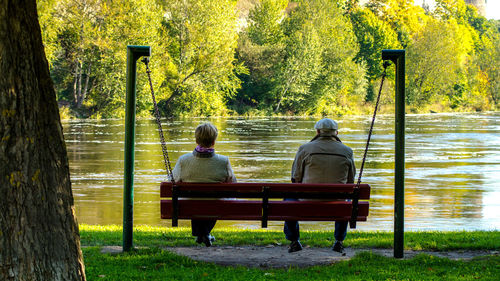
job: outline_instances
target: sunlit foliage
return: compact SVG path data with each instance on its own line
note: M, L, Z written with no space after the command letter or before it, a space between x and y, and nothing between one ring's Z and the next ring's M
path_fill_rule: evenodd
M416 7L413 0L370 0L363 7L358 0L205 0L86 0L37 0L39 17L46 53L60 104L66 115L84 118L123 117L125 105L125 70L127 45L147 45L152 47L151 67L153 83L162 114L172 116L197 116L239 114L300 114L331 115L358 113L371 106L382 72L381 49L407 49L406 100L410 110L417 112L446 111L495 110L499 108L500 93L500 39L499 22L481 17L475 8L461 0L437 0L435 9ZM139 116L151 116L152 104L143 64L139 62L137 112Z

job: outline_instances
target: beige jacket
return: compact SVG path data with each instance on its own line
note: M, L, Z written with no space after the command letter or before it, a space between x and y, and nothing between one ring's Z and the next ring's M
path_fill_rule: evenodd
M178 160L173 170L173 175L176 182L196 182L200 183L223 182L236 182L236 178L230 164L228 157L214 153L202 154L194 151L192 152L181 156Z
M354 183L355 167L352 149L333 137L329 136L318 136L310 142L300 146L295 158L292 169L292 182L303 183Z

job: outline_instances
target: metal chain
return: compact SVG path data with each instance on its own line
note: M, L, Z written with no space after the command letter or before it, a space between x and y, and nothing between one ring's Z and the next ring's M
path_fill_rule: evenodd
M148 78L150 86L154 108L154 112L156 121L158 128L164 160L166 169L168 173L173 184L175 184L175 181L173 177L173 173L170 162L167 148L165 140L161 123L159 110L157 104L152 83L151 75L151 71L149 68L149 58L145 57L142 60L146 67L146 71ZM380 102L380 98L384 81L386 76L386 70L389 64L386 61L384 64L384 69L380 86L373 115L371 124L363 157L361 166L356 187L360 187L362 175L363 172L369 146L378 108Z
M384 69L382 76L382 78L379 91L377 98L375 107L369 132L364 153L360 170L357 183L355 188L359 188L360 183L361 185L361 180L364 167L370 142L375 120L376 119L376 115L378 108L383 85L386 75L386 71L387 67L391 64L387 61L385 61L383 65Z
M162 127L160 117L160 113L157 104L152 83L151 75L151 71L149 68L149 58L145 56L142 60L146 67L146 71L148 78L151 91L154 108L154 113L157 125L162 149L165 166L171 182L175 185L175 181L173 175L173 171L170 162L167 148Z

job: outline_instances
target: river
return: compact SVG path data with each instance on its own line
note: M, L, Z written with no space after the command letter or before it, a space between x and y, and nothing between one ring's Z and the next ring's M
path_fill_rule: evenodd
M406 116L405 225L406 230L500 230L500 113L484 113L480 114L435 114ZM314 136L314 124L317 118L291 118L253 117L249 118L216 118L206 119L196 118L164 120L163 125L172 166L180 155L191 152L194 148L194 128L201 122L210 121L219 128L219 137L215 147L217 152L228 156L239 182L289 182L291 165L297 148ZM123 186L124 120L71 120L63 122L70 164L72 186L78 222L88 224L122 224ZM392 231L394 218L394 115L383 115L377 117L363 176L363 182L372 185L369 221L358 223L357 229ZM135 178L134 191L134 225L170 225L170 221L160 219L159 206L159 183L166 179L162 153L154 121L149 119L137 120L136 131ZM343 142L354 149L356 167L360 167L371 116L346 116L337 118L339 125L339 135ZM239 228L260 228L260 222L220 221L217 226L231 226ZM305 222L300 225L305 229L333 229L333 222ZM270 229L282 229L282 222L270 222ZM181 221L181 225L189 225L189 221Z

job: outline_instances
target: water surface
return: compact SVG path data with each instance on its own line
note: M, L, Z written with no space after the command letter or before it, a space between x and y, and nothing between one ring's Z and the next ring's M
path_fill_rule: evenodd
M407 115L406 120L405 222L405 229L410 230L487 230L500 229L500 113L479 114L451 114ZM204 119L194 118L163 121L172 167L180 155L191 152L194 148L194 128L201 122L209 120L219 128L219 137L216 147L216 151L229 157L239 182L289 182L291 165L298 147L313 138L315 118L265 118L224 118ZM70 163L72 186L79 223L96 224L122 224L124 120L78 120L63 122ZM369 221L358 223L358 230L393 230L394 202L394 116L378 116L363 174L363 182L372 185ZM169 225L170 221L160 219L159 206L159 183L166 179L163 158L154 120L138 120L136 130L135 177L134 190L134 224ZM344 143L353 148L357 167L360 166L370 122L370 116L348 116L339 118L339 135ZM304 229L333 229L333 224L326 222L303 222ZM244 228L260 228L260 222L221 222L216 225L228 225ZM281 222L270 222L270 228L279 229L283 226ZM180 225L190 225L185 220Z

